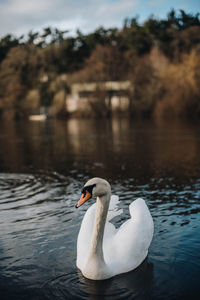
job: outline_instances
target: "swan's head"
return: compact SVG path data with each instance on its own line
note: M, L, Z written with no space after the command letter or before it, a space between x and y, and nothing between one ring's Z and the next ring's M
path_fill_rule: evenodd
M110 185L106 180L96 177L91 179L84 185L84 186L82 190L82 195L75 207L77 208L83 204L85 202L92 197L103 197L104 195L111 194L111 189Z

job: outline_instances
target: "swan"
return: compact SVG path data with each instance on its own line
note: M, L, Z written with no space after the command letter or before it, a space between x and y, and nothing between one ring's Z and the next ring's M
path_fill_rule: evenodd
M113 216L118 214L115 209L118 198L117 196L111 196L111 188L109 183L103 179L96 177L87 181L82 190L82 196L76 205L76 209L92 197L97 197L96 203L90 206L86 212L82 221L77 241L77 257L76 264L82 273L84 277L94 280L104 280L119 274L128 272L138 267L144 260L148 253L148 249L152 240L154 227L152 218L148 208L143 199L139 198L134 201L129 205L129 209L131 217L117 229L109 221ZM109 209L114 209L114 213L110 212Z

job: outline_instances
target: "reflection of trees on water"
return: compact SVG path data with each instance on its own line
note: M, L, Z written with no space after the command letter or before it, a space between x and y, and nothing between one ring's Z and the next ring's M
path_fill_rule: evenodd
M177 121L170 122L164 121L151 122L147 121L133 121L125 119L101 120L78 120L72 119L67 121L48 121L44 123L14 123L10 122L1 124L1 146L0 150L1 162L1 167L6 170L16 171L33 170L54 170L63 173L74 170L78 172L101 176L106 178L141 177L172 176L185 176L193 172L198 173L199 150L199 135L198 126L194 124Z

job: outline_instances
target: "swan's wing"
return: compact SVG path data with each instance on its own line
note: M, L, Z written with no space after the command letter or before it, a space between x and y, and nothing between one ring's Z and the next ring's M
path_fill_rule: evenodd
M139 198L131 203L129 206L130 215L130 219L123 223L113 236L110 244L108 243L105 248L106 252L106 261L111 267L115 269L116 274L129 271L137 267L145 258L148 252L148 249L152 239L153 233L153 221L147 206L143 199Z
M131 218L121 225L116 234L115 239L116 244L120 241L128 241L128 245L131 245L128 248L134 244L135 242L139 243L143 245L143 249L147 250L150 244L153 234L153 221L149 210L145 202L142 198L138 198L129 205L129 209Z

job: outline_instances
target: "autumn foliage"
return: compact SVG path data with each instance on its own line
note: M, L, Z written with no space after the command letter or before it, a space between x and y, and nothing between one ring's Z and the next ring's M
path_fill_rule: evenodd
M96 82L129 80L133 87L130 97L133 109L133 116L153 117L170 117L174 116L196 118L200 118L200 23L199 14L194 15L188 14L182 10L177 13L172 9L165 19L159 20L152 16L142 24L135 18L125 20L121 29L114 28L106 29L102 27L89 34L82 34L79 30L74 38L68 32L50 28L45 28L42 33L34 32L29 32L28 36L17 38L11 35L7 35L0 40L0 117L5 118L25 118L30 114L36 112L41 107L51 107L52 115L66 117L65 104L66 95L70 92L71 84L77 82ZM104 101L101 94L99 101Z

